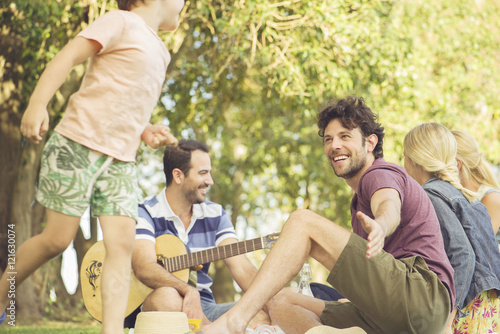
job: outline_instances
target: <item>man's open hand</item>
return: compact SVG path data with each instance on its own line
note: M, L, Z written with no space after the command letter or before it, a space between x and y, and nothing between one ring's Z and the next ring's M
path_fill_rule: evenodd
M383 250L385 238L385 232L382 226L377 221L372 219L368 216L361 212L357 212L356 215L361 222L364 229L368 234L368 238L367 250L366 255L368 259L373 257L379 254Z

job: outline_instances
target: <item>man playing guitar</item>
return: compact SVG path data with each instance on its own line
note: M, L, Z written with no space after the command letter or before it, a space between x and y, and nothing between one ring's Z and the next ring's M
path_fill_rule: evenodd
M132 267L138 280L153 290L146 298L142 306L142 311L183 311L192 319L202 319L202 324L214 321L232 307L234 303L216 304L210 288L212 281L208 273L210 263L204 264L202 268L196 272L197 280L196 287L178 278L157 263L156 238L163 235L168 234L178 237L190 252L194 252L238 242L235 231L229 217L220 205L205 200L207 189L213 183L209 153L209 148L203 143L192 140L181 140L177 147L166 147L163 160L167 186L162 192L147 199L139 205L139 218L136 230L136 238L132 260ZM244 292L249 287L257 271L253 264L243 254L224 259L234 279ZM269 323L269 316L262 310L255 318L256 323Z

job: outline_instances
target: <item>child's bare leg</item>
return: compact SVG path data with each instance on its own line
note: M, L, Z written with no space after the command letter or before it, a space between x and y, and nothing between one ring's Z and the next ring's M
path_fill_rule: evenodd
M99 218L103 232L103 240L106 250L101 281L102 285L101 291L103 312L102 333L109 334L123 333L123 325L128 298L130 284L131 264L131 257L135 235L135 219L123 216L100 216Z
M47 224L42 233L32 237L24 242L17 250L16 255L15 271L15 284L18 286L22 282L37 269L49 260L63 252L70 244L74 238L79 227L80 217L70 216L62 213L47 209ZM7 280L10 276L8 267L0 280L0 315L6 307L8 303L8 290L10 285Z

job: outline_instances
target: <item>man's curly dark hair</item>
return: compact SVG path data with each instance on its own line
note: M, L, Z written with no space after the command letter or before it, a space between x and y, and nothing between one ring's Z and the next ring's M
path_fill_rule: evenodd
M374 133L378 138L378 142L373 152L375 158L383 158L383 139L385 135L384 128L378 121L378 115L374 114L366 104L362 97L348 97L346 98L331 102L318 113L318 120L317 124L319 129L318 134L323 138L325 129L332 120L337 119L341 122L342 126L350 130L359 127L364 139Z

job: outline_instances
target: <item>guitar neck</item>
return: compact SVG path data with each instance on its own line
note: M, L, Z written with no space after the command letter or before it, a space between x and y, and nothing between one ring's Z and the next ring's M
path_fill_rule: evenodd
M164 259L162 261L165 268L170 272L175 272L184 269L230 257L239 255L258 250L263 248L263 239L262 238L258 238L216 247L205 250Z

